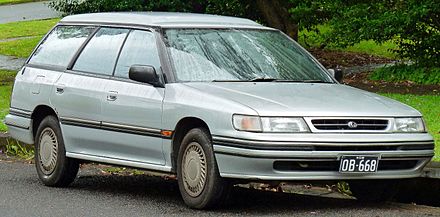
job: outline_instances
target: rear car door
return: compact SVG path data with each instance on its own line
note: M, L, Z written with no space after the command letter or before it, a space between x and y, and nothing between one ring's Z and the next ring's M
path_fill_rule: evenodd
M161 165L165 164L162 148L161 128L162 110L162 103L164 96L164 88L156 88L149 84L132 81L128 77L129 68L134 65L144 65L153 66L160 75L161 66L158 52L156 44L155 33L151 31L133 29L129 33L119 56L115 67L113 79L107 81L105 88L106 94L102 108L102 128L110 131L104 138L107 147L102 146L102 152L108 157L122 159L128 159L132 161Z
M103 101L107 95L105 89L106 82L111 78L119 51L129 31L125 29L101 27L95 31L74 62L70 64L70 68L61 76L55 84L54 92L51 99L60 117L63 134L66 146L66 151L68 156L77 155L81 155L104 156L101 150L110 150L105 138L107 132L101 129L101 119L102 105Z
M50 31L44 39L38 46L32 54L25 66L16 76L14 89L11 104L11 110L21 115L19 116L8 116L14 118L9 122L18 123L21 128L18 130L23 131L23 127L32 128L31 118L30 113L38 106L43 105L53 107L55 106L51 103L50 97L54 91L54 85L65 70L73 57L82 45L92 33L95 28L91 27L78 26L58 25ZM16 137L27 143L33 143L33 136L22 133ZM15 131L11 127L10 132L15 137Z

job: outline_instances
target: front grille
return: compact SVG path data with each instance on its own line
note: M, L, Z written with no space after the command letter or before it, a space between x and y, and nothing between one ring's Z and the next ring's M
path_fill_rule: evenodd
M387 129L389 123L388 120L378 119L315 119L311 121L314 127L319 130L374 130L372 131L379 130L383 130Z
M275 170L288 172L289 171L293 172L298 171L307 172L307 171L311 172L315 171L339 171L339 167L340 163L339 161L325 160L320 161L274 161L273 167ZM379 163L378 171L397 170L407 170L415 168L419 162L418 160L393 160L381 159Z

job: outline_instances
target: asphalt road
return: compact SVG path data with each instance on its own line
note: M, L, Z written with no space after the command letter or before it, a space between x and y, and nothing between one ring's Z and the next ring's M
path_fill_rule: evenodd
M111 217L116 216L213 216L240 216L244 215L273 216L384 216L388 217L395 216L440 216L440 208L392 203L382 204L362 204L352 200L343 200L304 196L289 194L264 192L235 188L228 205L222 209L211 211L205 211L191 210L184 205L179 195L175 181L166 181L158 177L104 175L91 167L81 170L80 175L69 188L51 188L43 186L37 178L34 166L20 162L13 162L0 158L0 216L5 217L86 216L90 217L99 216Z
M0 24L3 23L28 20L43 19L57 17L61 16L55 11L54 11L47 6L48 1L44 2L35 2L22 4L12 5L8 5L0 6Z

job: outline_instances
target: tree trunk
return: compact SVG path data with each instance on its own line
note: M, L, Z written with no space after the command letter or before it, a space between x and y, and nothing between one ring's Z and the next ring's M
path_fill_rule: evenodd
M288 11L289 7L288 1L284 0L256 0L257 6L260 11L262 16L270 27L279 29L288 35L292 38L297 41L298 39L298 25L291 20L290 15Z

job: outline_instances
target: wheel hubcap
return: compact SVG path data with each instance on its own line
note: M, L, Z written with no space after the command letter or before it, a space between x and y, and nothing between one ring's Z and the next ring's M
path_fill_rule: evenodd
M45 128L42 132L40 137L39 144L40 145L39 156L40 161L39 164L42 171L45 175L49 175L54 171L56 164L57 161L58 143L56 135L52 129L50 128Z
M191 142L187 147L184 153L182 167L183 181L184 187L186 191L190 196L195 197L199 196L202 192L204 188L206 180L206 173L207 169L205 153L199 143L195 142Z

